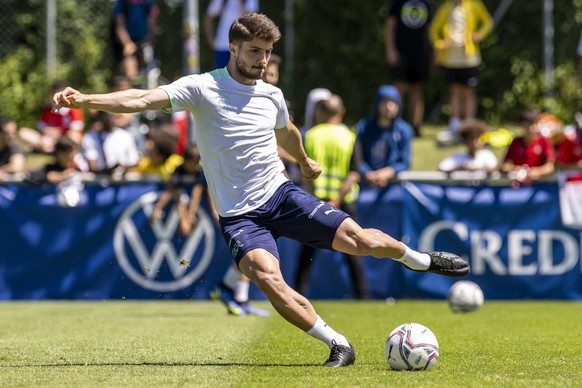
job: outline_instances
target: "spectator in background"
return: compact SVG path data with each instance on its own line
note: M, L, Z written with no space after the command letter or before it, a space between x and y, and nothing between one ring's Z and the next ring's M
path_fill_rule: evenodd
M555 122L551 137L556 149L556 169L560 171L580 171L581 173L569 176L567 180L574 180L578 181L582 180L582 122L565 126L559 121L550 115L549 119Z
M263 74L262 79L264 82L275 86L279 86L280 74L280 68L282 63L282 59L279 55L275 54L271 54L270 58L268 62L265 70ZM286 100L287 107L291 122L294 118L292 105L290 101Z
M428 28L434 13L434 4L432 0L394 0L390 8L388 16L385 21L384 31L386 60L391 70L393 82L403 99L407 96L408 121L412 125L415 136L421 136L421 128L424 116L424 95L423 86L429 75L432 59L432 46L428 34Z
M477 112L477 99L476 90L479 80L479 73L478 68L482 61L479 44L490 32L493 26L492 18L486 8L480 0L446 0L437 10L434 20L430 28L430 36L436 51L436 62L443 67L445 79L449 86L450 116L448 130L438 134L437 141L442 145L454 144L457 140L457 130L462 119L475 119Z
M409 170L411 161L411 144L413 136L413 128L400 117L400 108L401 102L399 93L396 87L391 85L381 85L378 90L374 102L370 118L360 120L356 125L363 151L363 159L361 165L362 180L373 187L384 188L396 177L399 172Z
M98 111L96 116L101 125L95 126L88 132L84 136L81 143L81 150L83 155L88 162L89 170L94 173L104 174L119 173L123 173L138 163L139 159L139 153L133 136L126 130L121 127L126 121L126 115L119 113L111 113L102 111Z
M66 136L62 136L56 142L53 153L54 157L54 161L45 165L41 168L32 172L27 181L34 183L39 183L46 182L56 184L63 182L81 173L88 172L88 165L80 153L79 146L74 140Z
M316 104L320 101L330 98L332 94L331 91L325 88L315 88L310 91L307 96L305 104L304 117L304 121L303 125L299 128L303 137L307 130L318 124L315 119L315 110Z
M215 67L220 68L225 67L230 59L229 44L229 30L234 20L247 13L257 12L259 7L258 0L211 0L207 8L204 20L204 28L208 45L214 50L215 56ZM218 18L218 25L215 24Z
M180 155L184 153L191 136L189 132L190 122L190 113L186 111L182 111L180 112L173 112L171 115L171 125L175 128L178 138L176 149L176 153Z
M177 167L183 163L183 157L175 153L178 139L175 129L169 124L162 124L151 129L146 136L146 154L141 158L136 166L130 169L131 172L143 175L151 174L160 176L163 180L167 181L174 172Z
M540 116L536 110L527 109L523 111L520 120L520 124L524 130L523 136L516 137L508 147L503 163L500 170L505 173L515 173L515 183L518 184L537 180L541 177L550 174L554 172L555 152L552 142L546 137L541 135L541 130L543 130L543 120L540 122Z
M445 172L462 171L481 171L491 173L498 170L498 163L497 158L493 152L484 148L482 137L487 131L487 127L485 123L481 121L472 119L462 121L459 127L458 132L461 142L466 148L466 152L457 152L447 157L439 163L438 169Z
M280 74L280 66L282 62L281 57L272 53L262 78L264 82L277 86L279 82Z
M135 78L139 74L140 68L144 66L144 55L143 50L145 46L149 44L151 49L151 43L155 34L155 19L158 14L158 9L153 0L117 0L114 5L113 12L114 23L113 40L113 49L116 62L120 67L123 75L131 79Z
M0 117L0 130L1 130L6 134L8 139L12 141L16 141L18 135L18 131L19 129L17 124L15 120L9 117Z
M206 185L203 176L200 161L200 154L198 148L195 144L190 144L185 147L183 155L184 160L182 164L175 169L166 185L165 190L156 203L151 217L150 222L154 224L158 222L163 216L165 207L173 200L179 215L179 230L182 235L186 237L190 235L196 227L197 221L197 213ZM192 184L192 189L189 195L184 196L184 184ZM213 214L216 220L217 216Z
M20 146L15 140L17 129L18 129L17 124L13 119L6 117L0 117L0 182L5 180L6 176L24 172L26 160L25 154Z
M279 81L279 69L282 62L281 57L275 54L271 54L271 56L261 79L266 83L277 86ZM278 153L281 160L282 160L285 167L285 174L294 181L298 181L300 173L297 166L296 160L280 146L278 146ZM291 106L289 101L286 101L291 121L293 120Z
M316 121L320 123L306 131L304 145L307 155L312 159L321 161L322 172L318 179L308 183L305 189L316 197L345 212L355 219L356 215L356 202L359 191L358 183L360 179L359 166L361 158L361 149L357 143L356 134L343 124L345 109L342 98L334 94L329 99L318 101L316 108ZM303 244L298 261L298 266L295 278L295 290L305 296L309 285L311 264L317 248ZM349 267L354 290L358 299L369 299L362 260L359 256L344 254Z
M51 102L42 109L41 115L37 125L38 131L28 128L20 128L19 133L20 139L31 148L33 152L38 152L52 154L56 143L62 135L66 135L79 144L83 136L84 125L84 115L82 109L62 108L55 111L54 106ZM56 81L52 84L50 95L63 90L68 85L63 81Z

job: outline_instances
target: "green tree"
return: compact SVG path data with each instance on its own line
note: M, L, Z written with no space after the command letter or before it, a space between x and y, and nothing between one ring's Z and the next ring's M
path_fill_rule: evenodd
M22 125L34 127L43 104L48 101L49 86L54 79L63 79L80 88L91 90L105 90L107 81L111 74L111 69L105 36L109 30L109 14L96 13L96 7L103 7L103 1L100 5L93 1L57 0L57 68L52 80L47 74L45 52L45 36L46 0L26 0L10 2L9 9L13 16L6 28L15 30L13 35L17 37L14 49L8 52L0 58L0 67L6 76L0 77L0 104L1 114L9 115Z

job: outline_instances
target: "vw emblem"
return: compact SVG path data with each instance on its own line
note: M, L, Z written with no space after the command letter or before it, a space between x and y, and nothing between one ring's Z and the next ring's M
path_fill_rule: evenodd
M208 267L213 257L215 240L215 233L213 224L210 217L201 206L198 210L197 215L198 221L196 227L189 237L183 238L178 234L179 216L175 206L169 207L169 212L165 218L152 225L148 222L159 197L157 192L148 192L130 204L121 216L115 228L113 241L116 258L122 270L132 281L146 289L161 292L173 292L187 287L199 279Z

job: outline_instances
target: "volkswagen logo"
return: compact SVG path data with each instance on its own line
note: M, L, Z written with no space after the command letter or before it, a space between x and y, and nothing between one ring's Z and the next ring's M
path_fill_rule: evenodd
M121 216L115 228L113 241L116 258L123 272L133 281L145 289L162 292L173 292L187 287L194 283L207 269L212 259L214 251L215 237L214 225L210 217L201 206L198 210L197 215L198 221L195 229L190 235L184 238L178 234L179 216L175 206L171 206L166 217L154 224L148 223L158 197L158 192L148 192L130 204Z

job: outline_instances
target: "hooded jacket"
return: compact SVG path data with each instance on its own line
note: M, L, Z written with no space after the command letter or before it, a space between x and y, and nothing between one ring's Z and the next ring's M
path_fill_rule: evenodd
M364 174L370 171L377 170L386 167L392 167L396 173L410 169L411 151L411 143L413 135L412 127L400 117L400 111L389 127L379 127L377 123L379 114L379 103L385 99L389 99L395 102L400 108L401 102L398 90L393 85L381 85L378 90L374 102L371 116L367 119L360 120L356 125L362 147L363 155L361 166L361 173Z

